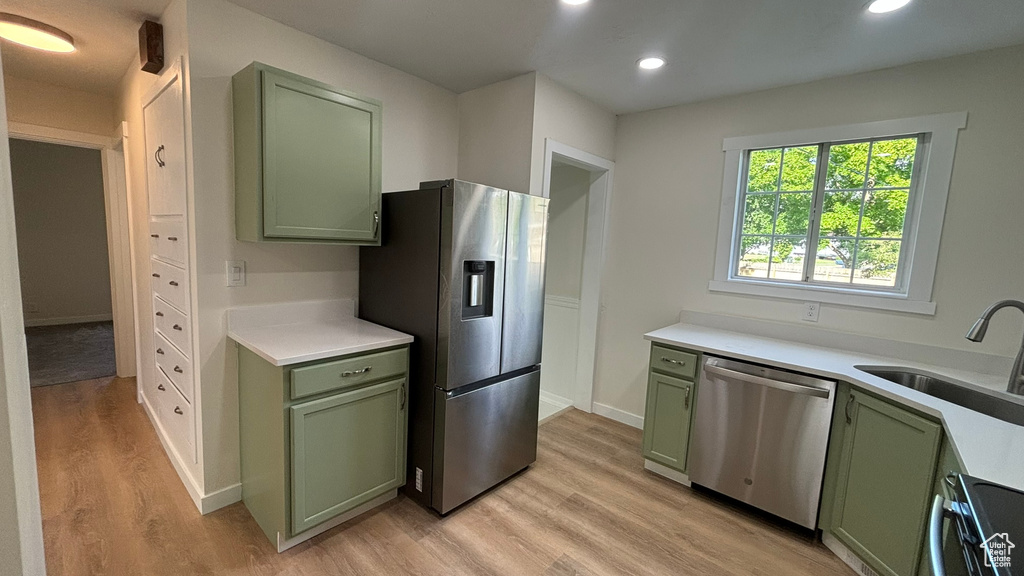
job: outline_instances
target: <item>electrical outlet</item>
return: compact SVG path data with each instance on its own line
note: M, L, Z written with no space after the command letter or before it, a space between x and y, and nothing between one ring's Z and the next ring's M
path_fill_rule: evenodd
M226 287L242 287L246 285L246 265L245 261L238 260L240 261L225 261L226 281Z
M423 470L417 467L415 471L415 487L417 491L422 492L423 490Z
M803 306L801 317L802 320L810 322L817 322L819 317L820 303L814 302L806 302Z

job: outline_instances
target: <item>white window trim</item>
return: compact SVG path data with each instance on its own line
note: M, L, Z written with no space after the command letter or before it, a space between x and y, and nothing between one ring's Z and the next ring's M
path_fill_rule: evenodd
M936 307L932 295L942 227L951 179L958 132L966 127L967 112L958 112L848 125L724 139L725 165L714 277L708 286L711 291L796 300L809 300L827 303L929 315L934 315ZM809 145L813 144L901 136L911 134L925 134L917 162L924 162L908 212L911 218L907 223L906 258L910 268L906 270L904 292L885 292L847 287L778 282L735 277L731 274L735 248L734 235L737 224L743 216L736 200L742 196L743 159L745 150Z

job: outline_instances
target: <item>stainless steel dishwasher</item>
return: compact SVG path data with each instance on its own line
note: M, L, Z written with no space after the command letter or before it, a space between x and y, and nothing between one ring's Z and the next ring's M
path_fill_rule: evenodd
M706 355L697 392L695 422L689 457L689 478L691 482L747 503L812 530L816 525L836 382L782 370Z

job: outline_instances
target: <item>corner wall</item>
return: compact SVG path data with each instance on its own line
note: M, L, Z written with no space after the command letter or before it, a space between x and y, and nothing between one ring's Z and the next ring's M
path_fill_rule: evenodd
M821 304L819 328L1012 357L1019 342L1020 318L1010 314L996 316L984 344L972 344L963 336L984 308L998 299L1024 297L1019 251L1024 239L1020 218L1024 211L1024 165L1019 158L1024 146L1024 74L1024 46L1014 47L624 116L619 119L615 150L616 170L610 221L609 253L604 284L595 401L635 414L642 415L648 343L641 338L645 332L674 323L682 309L799 324L801 302L714 293L707 291L713 272L724 165L723 138L967 110L968 127L960 132L934 287L935 316L923 316Z

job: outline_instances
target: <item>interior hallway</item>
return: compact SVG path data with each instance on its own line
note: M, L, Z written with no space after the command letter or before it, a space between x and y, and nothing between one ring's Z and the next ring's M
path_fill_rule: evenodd
M442 520L402 497L282 554L277 554L241 503L200 517L163 451L142 407L135 402L135 380L115 378L36 388L32 393L48 573L52 575L160 575L517 574L825 575L853 573L821 545L755 515L641 470L640 431L604 418L571 409L541 425L537 463L527 471Z

